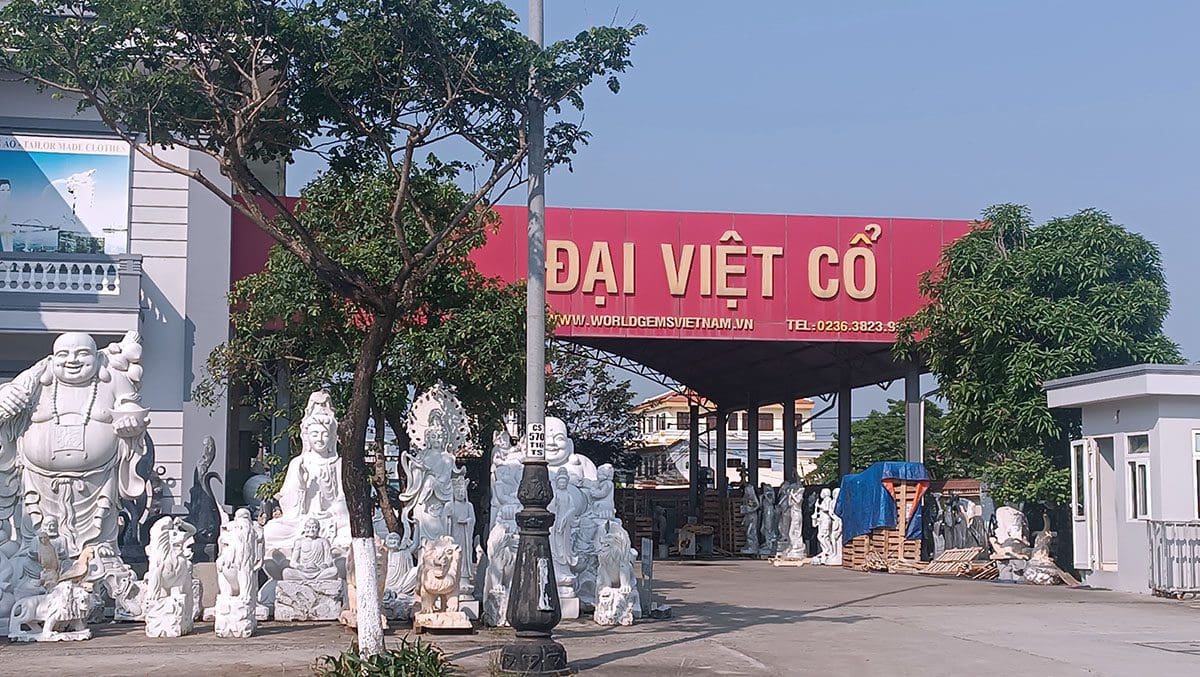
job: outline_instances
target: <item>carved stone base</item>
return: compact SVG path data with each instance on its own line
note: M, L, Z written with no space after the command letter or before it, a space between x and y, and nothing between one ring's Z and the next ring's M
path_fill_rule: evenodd
M471 631L473 627L466 614L461 611L443 611L439 612L417 612L413 618L413 633L420 633L426 630L437 631Z
M480 619L480 602L469 595L464 595L459 597L458 607L470 620L477 621Z
M386 592L383 602L384 615L390 620L405 621L411 621L413 614L413 609L415 601L413 596L405 594L398 594Z
M580 600L576 597L560 597L561 615L561 619L577 619L580 615Z
M534 677L568 675L572 673L567 661L566 652L562 645L550 639L519 639L513 643L506 645L500 650L500 673L505 674L515 674Z
M214 609L214 629L217 637L226 638L248 638L253 635L257 627L257 620L255 614L256 603L251 599L218 595Z
M144 600L144 618L146 636L152 638L175 638L188 634L192 631L195 617L192 591L175 592L167 596L151 600Z
M622 589L618 588L606 587L600 590L594 613L594 619L597 624L604 626L624 625L625 626L632 625L634 620L634 603L637 592L628 588Z
M308 621L337 620L343 609L343 583L339 580L301 581L282 580L277 583L275 594L275 621Z

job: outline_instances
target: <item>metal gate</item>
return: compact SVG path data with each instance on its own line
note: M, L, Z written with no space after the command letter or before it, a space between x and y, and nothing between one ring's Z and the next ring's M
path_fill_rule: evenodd
M1164 521L1148 520L1148 529L1151 554L1150 571L1150 586L1154 593L1169 596L1180 596L1200 593L1200 521Z

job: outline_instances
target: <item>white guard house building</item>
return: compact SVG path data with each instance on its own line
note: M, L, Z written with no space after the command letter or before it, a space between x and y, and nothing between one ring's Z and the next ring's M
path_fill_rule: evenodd
M1050 408L1077 408L1082 410L1082 439L1072 442L1072 529L1075 563L1087 585L1131 592L1180 592L1200 590L1200 423L1200 365L1138 365L1046 382L1045 387Z

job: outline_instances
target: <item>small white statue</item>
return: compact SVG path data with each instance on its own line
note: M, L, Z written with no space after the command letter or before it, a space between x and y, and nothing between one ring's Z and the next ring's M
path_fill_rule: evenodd
M995 511L996 528L989 540L993 551L990 557L997 560L1018 559L1030 559L1030 546L1026 534L1028 529L1026 518L1020 510L1010 506L1001 506Z
M836 514L836 507L840 493L840 488L834 488L827 504L830 521L830 528L829 541L831 549L829 554L822 563L829 565L838 566L842 565L843 531L842 519Z
M596 583L597 597L594 619L600 625L631 625L639 602L633 568L638 553L632 549L628 534L618 520L608 522L599 536L597 546L599 565Z
M265 545L268 557L273 557L276 552L286 553L310 520L315 520L326 529L322 535L344 552L350 544L349 514L343 490L341 459L337 452L337 421L330 395L323 390L310 394L301 423L302 452L289 462L282 489L276 495L281 515L270 520L264 528ZM273 565L269 570L273 578L278 578L278 566Z
M417 568L414 562L414 545L411 540L405 540L399 533L388 533L383 541L387 559L387 567L384 588L383 603L386 616L391 619L402 620L410 620L415 599Z
M192 632L195 615L195 600L193 596L192 545L196 529L179 517L163 516L150 529L150 542L147 549L148 564L143 603L146 635L151 638L164 637L178 637Z
M740 552L745 555L758 555L760 550L759 535L759 525L760 503L753 486L748 485L745 489L743 501L739 509L742 517L746 538L746 544Z
M825 564L827 559L831 557L833 552L832 534L833 520L832 491L826 488L821 490L812 518L812 524L817 530L817 537L820 551L813 559L813 564Z
M474 588L472 580L476 564L474 553L474 536L476 520L475 510L468 497L468 481L464 474L457 474L452 480L452 501L449 505L446 512L448 532L459 546L462 551L460 581L462 595L470 595Z
M339 573L333 547L327 539L320 535L320 525L315 518L309 518L305 523L300 537L295 541L291 553L290 566L283 570L282 579L287 580L330 580L339 578Z
M413 631L419 633L427 629L468 629L472 627L468 618L459 608L459 595L462 552L457 543L448 534L426 542L422 548L419 569L417 594L420 608L413 616Z
M779 518L777 510L775 490L770 484L764 484L762 489L761 508L761 528L762 538L760 544L759 554L771 556L775 554L779 536Z
M482 618L486 624L495 627L501 627L507 625L508 592L511 584L519 541L516 525L500 520L490 531L487 546L488 559L484 582Z
M253 635L257 627L256 615L259 585L257 572L264 560L264 542L261 527L252 520L250 510L240 507L230 521L220 509L221 524L218 535L218 556L216 560L218 592L214 609L214 627L216 636L224 638L247 638Z
M789 514L789 534L788 538L789 548L784 554L785 559L803 559L807 557L807 545L803 535L804 525L803 513L805 488L802 484L793 484L785 495L787 499L787 510Z
M552 478L560 469L565 470L572 478L585 479L597 479L597 469L593 462L585 456L575 453L574 443L569 436L566 424L559 418L547 416L545 426L545 456Z
M560 598L575 598L575 577L572 569L579 563L574 548L574 534L578 526L579 519L587 507L587 500L580 488L571 482L571 477L566 468L559 468L552 477L554 494L548 508L556 517L551 529L550 538L551 551L554 562Z
M20 599L12 607L9 621L8 638L14 641L74 641L91 639L91 630L86 627L91 605L91 592L86 588L72 581L63 581L56 584L49 592Z

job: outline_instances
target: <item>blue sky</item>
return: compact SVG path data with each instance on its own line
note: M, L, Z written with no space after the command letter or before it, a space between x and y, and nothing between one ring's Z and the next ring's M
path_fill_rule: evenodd
M1146 3L1097 1L1048 2L876 1L841 2L664 0L546 0L547 40L562 38L594 24L642 22L650 30L636 47L619 96L597 87L588 92L585 123L595 137L575 161L575 173L557 172L547 182L547 203L558 206L749 212L971 218L992 203L1017 202L1029 205L1039 220L1097 206L1162 247L1174 303L1167 329L1190 360L1200 359L1200 323L1187 293L1200 283L1200 266L1195 265L1193 200L1200 185L1200 39L1200 3L1177 1ZM857 414L883 402L882 390L861 391ZM528 3L509 2L523 16Z

